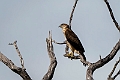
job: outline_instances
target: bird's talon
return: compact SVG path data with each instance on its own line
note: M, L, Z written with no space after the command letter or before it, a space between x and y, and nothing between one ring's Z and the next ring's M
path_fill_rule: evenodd
M72 56L68 53L66 53L65 55L64 53L64 57L72 58L70 57Z

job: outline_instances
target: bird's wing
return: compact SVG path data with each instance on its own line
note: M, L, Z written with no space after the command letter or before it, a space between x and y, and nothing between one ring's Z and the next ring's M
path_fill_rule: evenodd
M82 53L85 52L85 51L78 37L77 36L72 30L68 29L65 31L65 35L67 40L77 51L81 51Z

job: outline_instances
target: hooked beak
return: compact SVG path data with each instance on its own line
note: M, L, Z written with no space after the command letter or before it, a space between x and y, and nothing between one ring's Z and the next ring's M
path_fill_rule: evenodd
M61 28L61 25L58 27Z

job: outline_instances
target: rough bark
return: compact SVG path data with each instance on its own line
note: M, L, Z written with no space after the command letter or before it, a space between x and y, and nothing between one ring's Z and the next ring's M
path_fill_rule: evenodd
M7 66L14 72L21 76L23 79L24 80L32 80L26 71L27 70L16 66L13 62L0 52L0 61L2 62Z
M22 56L19 50L17 45L17 41L14 41L14 43L9 43L9 45L14 45L15 48L17 52L19 57L20 57L20 61L21 63L22 69L25 69L24 65L24 61Z
M50 59L50 65L48 71L44 76L42 80L52 80L55 70L55 69L57 65L57 61L53 50L52 37L51 33L49 31L49 38L46 39L47 45L48 54Z

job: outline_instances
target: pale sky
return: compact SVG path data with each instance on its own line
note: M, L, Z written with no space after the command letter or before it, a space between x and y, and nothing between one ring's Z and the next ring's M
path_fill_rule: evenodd
M25 69L26 67L28 73L31 77L34 80L38 80L42 79L44 75L47 71L49 66L49 59L46 47L46 41L45 41L48 36L48 31L52 29L52 35L54 40L58 42L63 42L65 39L63 35L62 31L58 26L62 23L68 23L71 11L75 0L0 0L0 33L1 31L0 38L0 51L10 59L18 66L22 66L20 64L20 60L14 47L12 46L7 45L17 40L17 44L25 62ZM76 8L75 11L72 22L72 30L77 34L83 45L85 49L85 54L87 58L87 60L91 62L95 62L99 60L99 56L100 54L103 58L104 57L110 53L110 52L118 41L120 37L120 34L116 28L110 16L104 0L79 0ZM63 45L59 45L53 44L54 46L54 52L56 56L58 63L53 79L54 80L85 80L87 67L84 67L80 61L78 60L71 60L63 56L65 46ZM120 56L120 50L115 57L114 59L104 66L95 71L93 76L95 80L107 80L107 78L113 67L113 66ZM3 80L22 80L21 77L13 72L6 66L2 63L0 63L0 79ZM117 21L120 25L120 0L107 0L109 1ZM116 70L116 73L120 68L120 64L119 64ZM116 79L116 80L120 80L120 76L119 75Z

